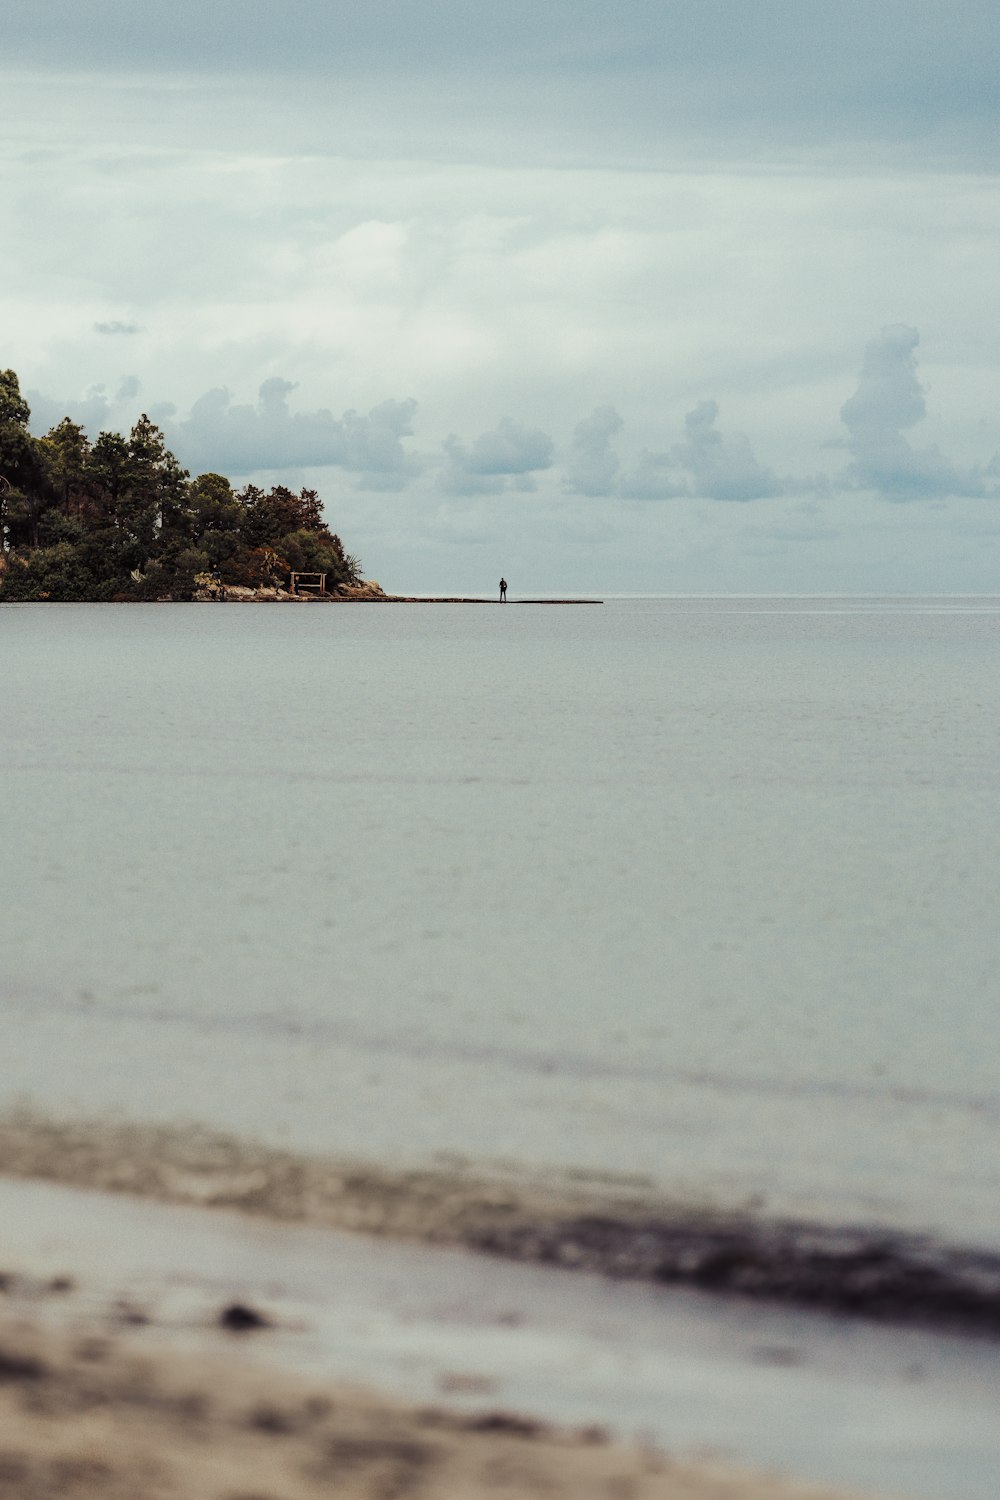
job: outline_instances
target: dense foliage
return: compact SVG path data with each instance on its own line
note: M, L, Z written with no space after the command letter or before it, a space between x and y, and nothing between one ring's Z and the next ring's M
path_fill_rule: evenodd
M236 493L226 478L211 472L192 479L165 445L163 432L143 414L127 437L104 431L92 443L81 426L66 418L39 439L27 430L30 413L13 370L0 371L0 600L112 601L191 598L197 574L218 570L225 585L286 585L290 569L325 571L329 588L359 580L360 567L326 526L317 492L305 488L297 494L279 485L266 492L250 484Z

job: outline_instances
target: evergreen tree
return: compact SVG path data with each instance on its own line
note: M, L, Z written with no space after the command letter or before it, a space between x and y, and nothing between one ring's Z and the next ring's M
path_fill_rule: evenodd
M38 440L29 431L30 410L13 371L0 371L0 597L4 600L86 600L190 598L200 574L219 569L225 583L257 585L286 580L289 569L326 572L329 586L358 581L361 569L326 525L318 492L304 487L298 494L281 484L266 491L250 484L237 494L224 476L208 472L192 480L166 445L163 431L143 413L126 438L117 432L101 432L92 444L83 428L66 417Z

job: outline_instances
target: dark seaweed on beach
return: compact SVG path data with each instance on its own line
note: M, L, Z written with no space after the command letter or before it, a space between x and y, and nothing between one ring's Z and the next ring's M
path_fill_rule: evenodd
M790 1222L692 1220L631 1222L603 1216L583 1216L550 1224L493 1226L468 1237L473 1247L507 1257L595 1271L615 1277L681 1285L892 1321L953 1326L967 1332L1000 1335L1000 1256L940 1246L923 1237L853 1229L832 1229Z
M0 1149L8 1175L59 1179L70 1160L76 1183L234 1208L290 1222L310 1221L361 1232L454 1245L512 1259L668 1286L677 1285L880 1320L949 1328L1000 1338L1000 1254L883 1227L826 1225L622 1196L588 1212L580 1196L444 1172L400 1171L328 1162L255 1146L249 1157L241 1143L228 1137L148 1127L63 1126L26 1116L0 1121ZM237 1333L269 1326L265 1313L235 1302L218 1313L220 1324ZM499 1315L501 1324L518 1321L514 1313Z

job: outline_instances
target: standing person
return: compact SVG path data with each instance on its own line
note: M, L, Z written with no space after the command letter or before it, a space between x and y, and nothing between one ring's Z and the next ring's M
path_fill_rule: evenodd
M500 594L500 602L506 602L507 588L507 582L502 576L499 584Z

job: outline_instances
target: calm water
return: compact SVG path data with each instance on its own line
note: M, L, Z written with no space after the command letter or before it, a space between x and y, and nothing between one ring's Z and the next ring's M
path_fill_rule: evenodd
M608 602L603 608L10 606L0 608L0 882L4 939L0 954L0 1111L27 1098L44 1111L196 1120L285 1144L394 1162L454 1156L535 1168L649 1176L660 1188L715 1201L930 1228L951 1237L1000 1244L1000 1063L996 1042L1000 762L1000 600L669 599Z

